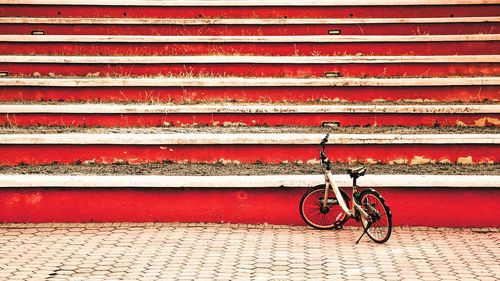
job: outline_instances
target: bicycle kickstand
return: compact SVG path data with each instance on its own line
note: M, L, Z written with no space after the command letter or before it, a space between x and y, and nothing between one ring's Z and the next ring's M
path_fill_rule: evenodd
M372 222L368 222L367 226L364 230L362 234L356 242L355 244L358 244L362 238L367 232L372 225Z

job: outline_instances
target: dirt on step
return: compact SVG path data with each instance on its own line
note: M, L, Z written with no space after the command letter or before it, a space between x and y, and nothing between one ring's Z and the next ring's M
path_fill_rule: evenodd
M50 127L46 126L28 127L20 127L2 126L0 129L0 134L49 134L68 133L115 134L148 134L201 133L225 134L229 133L266 134L287 133L291 134L295 133L299 134L324 134L328 133L333 134L496 134L500 133L500 127L411 127L394 126L380 127L299 127L277 126L272 127L262 126L254 127L238 126L216 127L200 126L178 127L162 127L126 128L98 128L76 127Z
M0 166L0 173L5 174L47 174L54 175L58 174L73 175L158 175L181 176L216 176L239 175L243 176L258 175L295 175L322 174L319 165L312 165L292 163L274 164L224 164L220 163L212 164L191 164L169 163L151 163L138 165L122 164L86 164L64 165L57 164L43 165ZM442 175L500 175L500 164L462 165L438 164L408 165L377 165L368 165L367 174L419 174ZM334 164L332 168L332 173L337 174L345 173L348 168L354 167L357 165L339 164Z

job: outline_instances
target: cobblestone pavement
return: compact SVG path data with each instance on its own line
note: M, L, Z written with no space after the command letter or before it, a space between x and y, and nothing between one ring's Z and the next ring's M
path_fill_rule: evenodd
M358 245L353 244L361 233L360 228L349 228L338 231L319 231L304 227L259 225L197 224L141 224L120 223L108 224L0 224L0 280L362 280L500 280L500 229L454 229L396 228L388 243L382 245L371 242L366 236Z

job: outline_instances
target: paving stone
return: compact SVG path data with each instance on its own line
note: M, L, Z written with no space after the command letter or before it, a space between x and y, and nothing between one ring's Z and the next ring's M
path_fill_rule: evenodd
M353 245L362 230L358 227L347 227L341 231L318 231L303 227L272 226L268 225L193 224L163 223L135 224L120 223L116 224L23 224L21 229L0 223L0 280L43 280L48 277L52 280L406 280L496 280L500 270L500 232L482 229L473 231L441 228L395 228L390 241L384 245L376 244L365 238L359 245Z

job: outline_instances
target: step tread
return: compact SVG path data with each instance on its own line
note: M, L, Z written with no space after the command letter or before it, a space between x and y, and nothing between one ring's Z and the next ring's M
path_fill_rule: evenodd
M200 43L327 43L360 42L358 43L381 42L427 42L480 41L500 41L500 34L466 34L464 35L340 35L336 36L326 35L270 36L162 36L140 35L0 35L0 42L71 42L94 43L179 43L185 42Z
M218 55L210 56L61 56L31 55L27 56L17 55L0 55L0 63L51 63L74 64L138 64L183 63L203 64L206 63L223 63L232 64L236 63L269 64L348 64L359 64L364 63L368 64L387 63L496 63L500 62L500 55L446 55L424 56L411 56L407 55L399 56L236 56L222 56Z
M74 0L70 1L66 0L0 0L0 4L5 5L84 5L107 6L195 6L286 6L370 6L374 5L387 6L399 5L403 6L412 5L474 5L499 4L498 0L406 0L353 0L349 1L337 0L280 0L266 1L260 0L256 1L240 0L171 0L167 1L149 0L131 0L127 1L119 0Z
M421 18L346 18L344 19L332 18L235 18L162 18L79 18L40 17L0 17L0 24L66 24L70 25L77 24L86 24L97 25L101 24L110 25L278 25L329 24L395 24L418 23L424 24L455 23L489 23L500 22L500 17L492 16L484 17L443 17Z
M449 104L445 105L441 104L435 105L322 105L318 104L312 105L284 105L262 104L248 104L244 105L230 104L217 104L175 105L169 104L165 105L157 104L107 104L103 103L95 104L88 103L82 104L0 104L0 113L68 113L91 114L156 114L160 113L164 114L171 113L236 113L240 114L251 113L258 113L262 114L267 113L374 113L391 114L395 113L416 114L466 114L489 113L500 113L500 104Z
M42 145L50 144L87 145L163 145L314 145L319 144L325 134L289 133L226 133L222 134L206 133L169 133L155 134L139 133L135 134L123 133L60 133L56 134L0 134L0 144L19 144ZM386 134L331 134L329 144L369 145L398 144L411 145L434 144L487 144L500 144L500 134Z
M17 175L0 175L0 188L5 187L73 187L85 188L100 187L152 187L175 188L269 188L310 187L324 184L324 175L304 175L242 176L124 176L100 176L34 175L25 175L21 177ZM371 175L358 179L360 186L379 187L409 187L413 188L420 187L426 188L433 187L469 188L500 187L499 182L500 176L484 175L479 176L447 175ZM353 184L348 174L333 175L337 180L337 184L342 187L348 187Z
M86 77L72 78L0 78L0 86L34 86L57 87L129 87L140 86L163 87L311 87L315 86L320 87L328 87L339 86L350 87L371 86L375 87L380 86L392 87L413 86L459 86L500 85L500 77L439 77L399 78L353 78L349 77L329 78L279 78L257 77L253 78L237 77L164 77L159 76L152 78L145 77L143 78L90 78Z
M258 126L228 126L210 127L206 126L166 127L122 128L124 127L106 128L72 127L39 126L35 127L10 127L8 126L0 127L0 134L49 134L72 133L105 134L195 134L205 133L216 134L240 133L241 134L279 134L283 133L296 134L386 134L457 134L461 135L466 134L500 134L500 127L494 127L403 127L399 126L389 127L333 127L329 128L321 127L268 126L264 127Z

